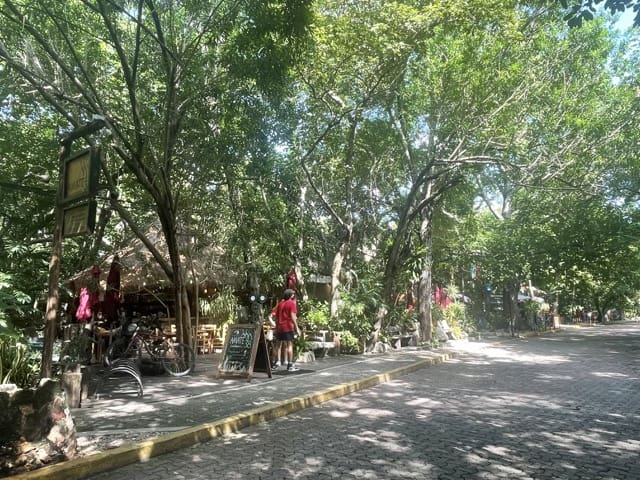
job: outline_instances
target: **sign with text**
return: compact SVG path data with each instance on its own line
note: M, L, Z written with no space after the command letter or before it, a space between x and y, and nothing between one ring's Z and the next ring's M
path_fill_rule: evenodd
M247 376L250 381L254 371L265 371L271 379L271 367L265 338L262 324L257 324L237 324L229 326L220 362L218 366L218 376L225 375L234 375Z
M63 237L67 238L72 236L81 235L93 232L95 225L96 212L97 208L96 202L92 200L64 210L63 231Z
M66 159L64 164L63 191L63 204L82 199L95 195L97 191L99 174L100 158L100 150L97 148L90 148Z

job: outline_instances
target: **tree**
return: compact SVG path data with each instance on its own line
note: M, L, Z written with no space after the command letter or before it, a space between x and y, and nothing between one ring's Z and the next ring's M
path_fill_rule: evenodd
M2 33L0 40L0 57L12 74L27 86L21 94L24 98L36 96L61 115L70 126L78 127L98 113L105 118L111 136L102 140L110 148L102 165L103 177L111 193L110 200L112 206L147 246L175 286L176 316L181 340L189 342L191 329L184 275L180 260L181 200L199 163L193 155L195 149L187 141L190 129L208 127L210 136L224 127L218 101L224 98L231 104L234 97L242 104L244 87L251 84L254 92L275 93L295 58L297 39L303 37L308 19L308 2L220 2L213 4L140 0L123 2L82 0L53 4L37 1L17 2L6 0L0 6ZM169 253L168 261L157 252L125 205L126 201L137 206L153 208L162 227Z
M395 76L398 53L387 46L394 41L393 29L402 23L393 17L393 7L376 3L365 10L359 5L346 5L342 2L329 1L320 4L314 35L317 42L310 60L299 70L300 88L295 104L300 120L291 150L299 162L314 199L308 203L306 210L317 219L318 231L325 241L322 258L331 274L332 299L330 309L331 319L337 319L340 294L352 254L365 250L364 243L371 239L369 230L381 212L382 196L387 195L387 178L397 175L389 162L391 157L385 144L377 139L376 134L388 134L389 130L381 126L377 118L379 106L378 96L383 95Z
M533 178L541 178L558 167L569 152L590 148L594 142L583 141L584 130L577 124L558 133L550 143L551 135L543 136L543 128L553 129L571 115L563 107L583 96L578 78L587 67L567 63L576 48L588 55L590 45L557 44L564 34L559 29L555 11L546 9L519 9L517 5L479 6L471 17L451 2L445 10L410 2L399 4L369 4L366 15L356 7L327 3L322 12L340 12L326 17L326 28L316 37L321 41L313 77L305 77L307 88L300 104L314 108L306 124L316 132L305 137L309 147L302 155L311 185L322 180L322 191L315 189L345 241L338 241L333 271L335 287L345 253L363 248L352 244L356 223L363 226L361 212L385 212L384 221L398 225L389 235L389 248L386 252L383 299L391 303L398 274L407 256L412 235L417 234L423 251L420 314L424 339L428 341L431 331L429 308L431 291L432 233L434 215L454 187L468 184L468 179L480 173L484 164L505 172L515 183L528 181L521 174L529 169ZM372 165L372 159L392 152L390 187L377 196L372 209L363 208L354 185L370 185L365 174L353 166L359 152L367 152L372 158L363 155L358 165ZM376 123L376 130L390 132L385 148L364 145L366 125ZM558 114L556 92L566 94ZM597 96L597 82L591 82L588 91ZM385 309L381 308L376 327L381 327ZM356 35L358 41L343 41ZM385 244L380 235L378 247ZM486 28L476 28L480 21ZM373 39L366 31L375 32Z
M634 27L640 26L640 3L636 0L559 0L560 4L566 9L568 9L565 19L571 27L581 26L583 22L593 20L597 11L597 8L603 4L604 8L612 14L633 10L636 14L633 23Z
M37 314L37 301L41 299L46 281L46 265L50 250L47 245L51 238L43 238L42 233L52 221L52 206L55 195L55 189L52 184L50 171L55 171L55 142L56 117L41 104L22 103L17 96L10 94L15 87L4 71L0 73L0 97L5 99L0 110L0 162L2 174L0 181L0 195L2 199L2 209L0 213L0 271L3 275L2 288L7 298L3 302L7 321L20 330L35 334L36 329L41 328L42 320ZM40 120L37 124L32 119L39 116Z
M638 287L636 275L637 250L634 220L636 216L634 178L629 144L635 141L636 121L635 106L629 86L608 80L606 73L599 79L591 73L588 78L576 77L575 86L583 92L579 110L570 107L557 118L549 111L545 115L552 123L552 130L538 130L546 144L567 143L565 133L575 130L572 136L577 139L557 162L548 163L544 170L521 169L521 175L511 177L511 183L500 177L510 196L510 215L496 215L497 223L488 222L484 229L489 232L482 249L493 254L483 262L482 269L492 283L500 284L513 277L532 280L537 285L543 285L559 299L559 305L563 313L570 314L578 306L597 308L601 314L610 308L622 309ZM558 97L550 103L559 114L562 110L557 107L563 101ZM606 48L600 53L601 63L606 63L608 56ZM570 93L570 86L565 84L564 91ZM590 62L596 49L591 48ZM627 177L621 185L620 175ZM553 139L561 131L561 139ZM584 95L590 90L591 96Z

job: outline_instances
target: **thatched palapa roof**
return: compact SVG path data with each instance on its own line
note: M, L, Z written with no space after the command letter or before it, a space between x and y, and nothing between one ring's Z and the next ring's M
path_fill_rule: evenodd
M104 258L100 265L100 291L105 292L106 282L114 257L118 254L121 267L121 289L122 293L128 293L155 289L172 285L167 276L146 246L137 238L132 240L129 246ZM225 252L220 246L208 245L203 247L186 249L184 251L193 250L190 256L182 254L181 259L188 283L194 282L194 275L200 285L236 285L238 276L230 271L226 264ZM150 228L147 232L147 237L164 258L169 262L168 250L162 232L156 228ZM88 284L92 276L90 267L71 278L75 283L76 289Z

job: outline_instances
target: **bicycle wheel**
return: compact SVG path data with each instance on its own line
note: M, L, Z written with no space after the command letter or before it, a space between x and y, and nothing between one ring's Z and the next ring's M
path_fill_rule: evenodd
M167 346L161 353L161 362L166 372L173 376L181 376L186 375L193 371L195 364L195 354L192 348L186 344L176 343Z
M122 358L126 358L127 354L128 345L128 341L124 338L119 338L114 340L108 348L105 354L104 359L106 366L111 366L116 359Z

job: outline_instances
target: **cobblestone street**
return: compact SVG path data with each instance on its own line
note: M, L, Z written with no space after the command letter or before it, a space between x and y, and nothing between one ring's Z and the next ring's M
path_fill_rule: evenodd
M300 412L202 444L89 478L94 479L261 479L583 479L628 480L640 478L640 325L629 322L623 324L565 329L557 333L534 338L496 338L474 342L459 342L459 358Z

